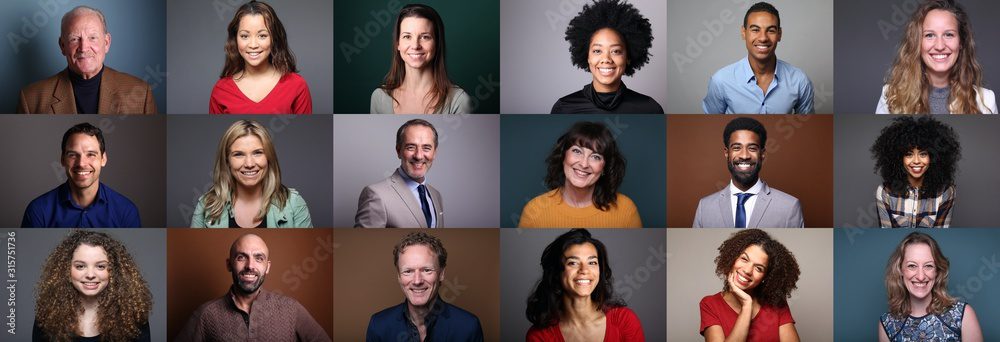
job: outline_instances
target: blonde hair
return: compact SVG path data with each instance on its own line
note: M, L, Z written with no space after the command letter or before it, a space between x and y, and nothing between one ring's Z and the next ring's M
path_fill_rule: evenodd
M905 237L898 245L889 259L886 269L885 282L888 298L889 313L896 317L906 317L911 313L910 296L904 284L902 270L906 247L915 244L924 244L930 247L933 256L936 274L931 293L931 303L927 309L928 313L941 314L953 305L956 300L947 293L947 287L949 271L949 261L942 253L936 241L929 235L918 232L913 232Z
M290 194L288 188L281 184L281 173L277 155L269 133L262 125L255 121L249 120L240 120L231 125L220 140L217 150L213 172L214 183L212 188L205 196L205 205L210 223L215 224L220 222L220 217L225 206L233 202L235 185L228 159L230 147L237 139L247 136L252 135L260 139L268 163L267 170L263 183L262 198L267 199L263 202L254 220L260 220L266 215L269 205L274 204L281 210Z
M933 10L943 10L952 14L958 22L960 45L957 61L950 71L949 76L950 95L948 100L950 113L968 113L981 114L977 100L982 98L978 94L982 83L982 73L980 65L976 59L975 44L969 20L963 8L953 0L930 0L923 3L911 17L898 48L896 57L887 79L886 101L890 112L894 114L911 114L930 113L929 94L931 87L925 73L926 68L921 57L921 45L922 27L927 14Z

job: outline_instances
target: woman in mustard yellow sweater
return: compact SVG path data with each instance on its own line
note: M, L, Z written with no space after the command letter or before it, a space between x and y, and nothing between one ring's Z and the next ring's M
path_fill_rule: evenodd
M586 228L640 228L642 224L637 208L631 199L617 191L623 180L626 168L626 160L618 149L615 139L606 126L596 122L578 122L558 139L546 161L547 165L546 185L550 191L535 197L523 208L518 227L533 228L581 227Z

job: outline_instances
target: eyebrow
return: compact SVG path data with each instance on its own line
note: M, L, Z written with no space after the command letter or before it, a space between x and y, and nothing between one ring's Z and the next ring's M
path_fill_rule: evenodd
M757 263L753 263L753 265L757 266L761 266L762 267L766 270L767 269L767 265ZM750 259L748 254L744 252L743 254L742 252L742 256L746 257L748 261Z

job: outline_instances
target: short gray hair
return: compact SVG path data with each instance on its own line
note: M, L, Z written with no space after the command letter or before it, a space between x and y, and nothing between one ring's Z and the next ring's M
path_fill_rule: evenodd
M74 8L62 16L61 23L60 40L64 36L66 27L68 22L73 19L79 16L86 14L96 14L99 18L102 24L105 34L109 33L106 22L105 17L101 11L95 8L90 7L81 5Z

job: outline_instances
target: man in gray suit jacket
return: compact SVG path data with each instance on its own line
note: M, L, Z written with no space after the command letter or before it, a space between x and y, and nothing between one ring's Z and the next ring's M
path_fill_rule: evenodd
M401 163L399 168L387 179L365 187L360 195L355 220L355 227L374 228L443 228L443 198L437 190L425 183L425 177L431 166L437 151L438 139L436 130L432 124L422 119L414 119L406 122L397 131L395 148Z
M766 183L759 179L759 173L764 161L767 132L763 125L753 118L741 117L728 122L723 134L724 153L731 176L731 182L727 187L700 200L693 224L693 228L800 228L804 226L800 203L797 198L776 189L768 187Z

